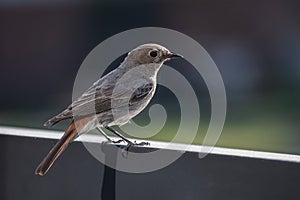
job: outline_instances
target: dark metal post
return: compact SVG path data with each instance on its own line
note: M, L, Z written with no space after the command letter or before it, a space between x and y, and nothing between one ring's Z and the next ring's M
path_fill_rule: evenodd
M116 171L114 168L108 167L111 166L116 166L117 151L118 151L116 147L114 145L106 144L102 144L102 150L105 155L105 162L102 187L101 194L101 196L102 200L115 200L116 198Z

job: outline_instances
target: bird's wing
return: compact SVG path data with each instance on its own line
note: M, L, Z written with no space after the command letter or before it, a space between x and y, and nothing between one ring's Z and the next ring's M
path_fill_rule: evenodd
M101 83L95 84L90 88L81 96L69 106L66 110L54 117L47 121L44 125L46 126L50 126L62 120L73 117L73 115L81 118L84 117L89 116L111 110L112 104L114 108L126 106L132 106L137 103L144 98L147 97L153 88L153 83L146 83L135 89L131 89L123 88L119 86L115 90L115 84L108 81L102 81Z
M88 93L80 97L77 101L73 102L69 108L73 113L74 115L79 116L86 116L101 113L110 110L113 106L113 108L117 108L125 106L132 106L137 103L141 101L141 100L149 95L153 88L153 83L146 83L135 89L130 89L119 86L116 90L115 85L105 85L101 87L98 87Z
M150 94L153 89L153 83L147 83L137 88L132 95L129 102L129 105L133 105L138 102L139 102Z

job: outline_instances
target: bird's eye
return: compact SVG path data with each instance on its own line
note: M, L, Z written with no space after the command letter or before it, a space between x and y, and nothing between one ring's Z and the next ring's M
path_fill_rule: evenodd
M150 51L150 56L154 58L156 57L158 53L157 52L156 50L152 50L154 51Z

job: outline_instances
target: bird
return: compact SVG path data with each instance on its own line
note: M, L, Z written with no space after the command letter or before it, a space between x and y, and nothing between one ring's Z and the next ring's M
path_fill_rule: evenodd
M149 143L145 142L137 143L130 140L114 128L114 126L120 126L129 122L129 120L136 116L147 106L154 95L157 85L157 74L164 62L174 58L181 58L182 56L172 52L162 45L152 43L148 43L139 46L130 51L118 67L99 79L79 97L74 101L64 110L44 123L44 126L50 127L63 120L72 119L61 138L53 147L47 155L36 168L35 174L42 176L46 174L56 160L72 141L82 134L94 129L98 130L109 142L116 143L123 142L127 143L126 149L134 145L148 145ZM120 139L116 141L110 138L104 131L104 129L118 136Z

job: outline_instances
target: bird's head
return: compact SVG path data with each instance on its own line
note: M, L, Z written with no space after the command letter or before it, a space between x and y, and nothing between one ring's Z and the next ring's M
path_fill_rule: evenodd
M130 68L141 65L154 64L155 64L150 66L155 66L156 64L159 68L163 63L164 62L171 59L176 58L182 57L183 56L173 53L166 48L160 45L156 44L145 44L141 45L129 52L127 56L122 64L126 67Z

